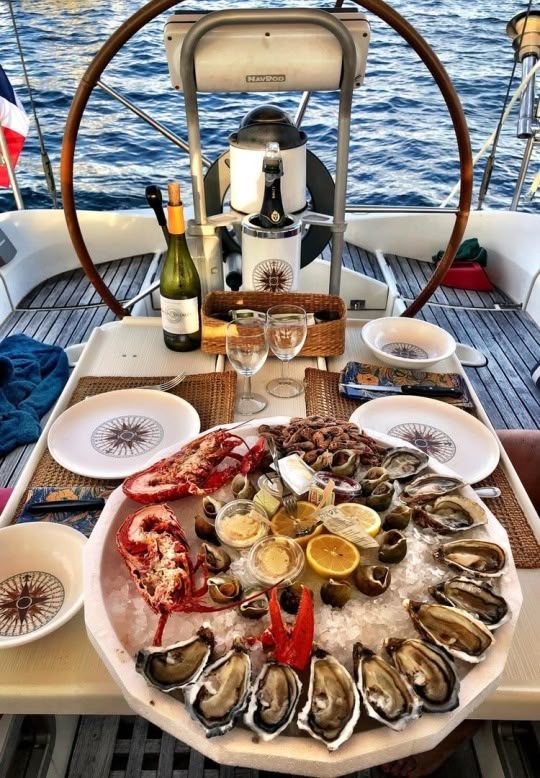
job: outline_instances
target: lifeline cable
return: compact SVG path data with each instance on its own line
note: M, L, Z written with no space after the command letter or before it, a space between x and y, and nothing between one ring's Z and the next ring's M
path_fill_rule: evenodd
M495 161L496 152L504 120L505 109L509 99L511 87L514 78L517 65L517 56L515 56L512 71L508 83L507 88L495 134L490 154L487 160L482 179L479 191L477 209L481 210L488 190ZM527 7L523 28L525 32L531 9L532 0L529 0Z

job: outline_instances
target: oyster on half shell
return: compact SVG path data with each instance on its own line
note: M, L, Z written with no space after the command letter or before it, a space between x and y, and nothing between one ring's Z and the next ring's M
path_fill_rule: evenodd
M265 741L270 741L283 731L293 719L297 704L300 696L302 685L295 671L287 665L275 661L271 661L264 665L255 682L250 697L247 710L244 716L244 722Z
M421 636L443 648L457 658L473 663L478 663L484 659L486 651L494 643L494 637L488 628L480 621L461 609L449 606L408 600L404 600L403 604L409 615L415 628Z
M390 480L399 480L415 476L427 466L429 459L428 455L418 449L403 447L391 449L386 455L381 463L381 467L387 469Z
M423 528L428 528L442 534L464 531L487 523L487 514L480 504L459 495L449 494L436 499L432 506L413 506L412 517L415 524Z
M369 716L395 730L401 730L411 721L419 717L421 713L421 703L408 681L388 662L358 642L354 645L353 654L353 661L356 681L364 704Z
M214 634L209 628L201 627L193 638L165 647L152 647L139 650L136 657L136 670L144 676L148 683L164 692L169 692L180 689L197 680L210 658L214 647Z
M408 504L415 503L419 504L433 501L437 498L447 494L465 486L465 482L456 477L442 475L435 473L429 473L420 476L404 486L399 498Z
M299 714L297 722L299 727L308 732L313 737L325 743L329 751L335 751L351 736L360 714L360 703L358 691L351 676L344 666L331 655L322 649L315 649L311 659L309 688L307 702Z
M500 626L510 618L510 611L506 600L501 596L493 591L492 587L489 582L475 580L465 576L456 576L429 588L429 592L438 602L460 608L466 611L484 623L488 628L492 630Z
M434 558L438 561L460 570L484 577L497 577L501 575L506 563L506 553L498 544L488 541L473 539L461 539L446 543L436 549L433 553Z
M460 682L453 662L446 652L440 648L421 639L407 639L389 638L384 643L385 648L399 672L406 677L421 701L423 709L427 712L445 712L453 710L459 705L459 694Z
M195 683L188 688L185 694L185 705L192 718L202 724L208 738L224 734L231 729L246 707L250 684L251 662L248 650L236 643L233 648L206 669Z

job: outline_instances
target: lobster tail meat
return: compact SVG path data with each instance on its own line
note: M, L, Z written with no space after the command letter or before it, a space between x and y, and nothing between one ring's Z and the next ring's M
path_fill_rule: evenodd
M260 462L264 454L264 439L261 439L250 449L242 438L225 430L219 430L199 437L187 444L175 454L161 460L150 467L127 478L123 484L123 491L130 498L142 504L148 504L178 499L190 495L202 496L216 491L229 481L239 472L246 473L254 469ZM241 455L234 450L242 445L248 450ZM225 459L230 462L224 465Z

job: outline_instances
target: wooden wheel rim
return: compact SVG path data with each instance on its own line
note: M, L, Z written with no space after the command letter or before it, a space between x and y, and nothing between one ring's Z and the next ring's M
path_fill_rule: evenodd
M101 48L88 67L79 84L67 118L62 145L61 164L61 188L63 205L67 226L75 251L86 274L96 290L115 315L122 317L129 314L112 293L99 274L89 253L81 229L75 205L73 175L75 149L81 121L91 94L106 67L126 42L142 28L160 14L174 6L178 6L184 0L152 0L125 21ZM454 226L442 258L434 272L416 298L402 315L414 316L434 293L453 261L463 237L469 216L472 198L473 168L469 134L463 110L458 96L441 62L422 36L398 13L382 0L354 0L356 4L370 11L394 29L417 53L432 75L444 99L452 121L458 147L460 171L460 191L458 209Z

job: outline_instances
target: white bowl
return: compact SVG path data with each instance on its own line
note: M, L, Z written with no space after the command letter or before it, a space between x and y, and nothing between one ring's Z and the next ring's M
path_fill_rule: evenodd
M11 648L36 640L52 632L68 621L83 605L83 586L82 573L83 551L87 538L72 527L50 522L32 522L0 528L0 648Z
M420 319L401 317L386 317L369 321L362 329L362 336L365 343L375 356L382 362L389 365L402 368L417 369L426 368L452 355L456 347L456 343L453 337L442 328Z

